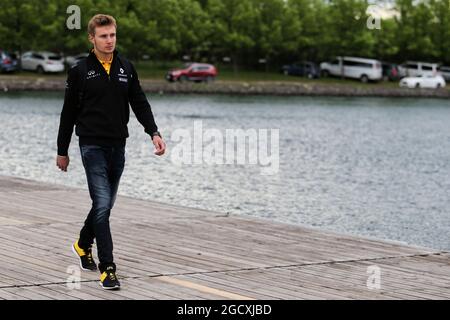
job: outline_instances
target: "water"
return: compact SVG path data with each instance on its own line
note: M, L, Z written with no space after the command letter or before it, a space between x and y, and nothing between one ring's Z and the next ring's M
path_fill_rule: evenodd
M153 147L137 120L132 115L129 126L130 136L127 143L127 162L118 194L156 201L212 210L224 213L247 215L345 233L398 241L410 244L445 250L450 250L450 108L447 100L417 99L282 97L184 96L149 96L159 126L168 143L169 153L163 157L153 156ZM63 93L0 93L0 174L78 187L86 189L86 182L75 134L69 152L71 162L67 173L60 172L55 166L56 140ZM275 175L262 175L258 165L173 165L169 150L176 145L169 138L175 129L184 128L193 131L194 121L201 120L204 128L222 129L280 128L280 158L279 173Z

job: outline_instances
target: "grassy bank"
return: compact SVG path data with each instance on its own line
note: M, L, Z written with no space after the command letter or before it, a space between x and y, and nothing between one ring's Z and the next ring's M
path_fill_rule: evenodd
M387 82L369 83L365 84L356 80L333 78L308 79L303 77L291 76L287 76L274 70L267 71L261 70L248 70L242 69L235 73L229 65L218 65L218 76L216 80L230 82L261 82L259 81L269 82L273 81L275 82L302 83L340 85L345 85L366 87L377 86L383 86L391 88L398 87L398 82ZM160 80L165 78L167 71L173 68L179 67L183 64L178 63L141 61L141 62L134 63L141 79L145 79Z
M388 82L384 81L367 83L362 83L357 80L334 78L309 79L295 76L287 76L274 70L268 71L258 70L240 70L235 73L229 65L218 65L219 74L217 78L216 84L226 83L233 84L251 84L263 83L268 86L272 81L276 86L285 83L289 85L297 84L302 85L315 85L328 86L336 88L378 89L392 89L399 88L398 82ZM135 63L135 65L141 80L159 81L164 82L166 72L171 69L182 65L181 63L173 62L163 62L141 61ZM11 74L5 74L0 76L0 78L6 81L9 79L22 80L36 80L40 78L65 81L66 76L66 72L58 74L47 74L41 75L34 72L22 71ZM450 84L445 88L450 91Z

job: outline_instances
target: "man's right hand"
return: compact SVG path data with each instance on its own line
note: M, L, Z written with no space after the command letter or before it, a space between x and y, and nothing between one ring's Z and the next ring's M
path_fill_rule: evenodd
M57 167L62 171L67 172L67 167L69 166L69 162L70 162L69 156L61 156L57 155L56 162Z

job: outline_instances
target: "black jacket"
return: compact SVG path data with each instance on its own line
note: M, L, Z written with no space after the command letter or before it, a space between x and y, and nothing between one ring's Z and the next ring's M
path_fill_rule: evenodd
M76 125L76 133L79 137L79 144L91 144L103 146L125 146L125 139L129 136L127 126L129 119L129 104L135 114L137 119L144 126L144 131L150 135L158 130L150 106L144 93L141 88L135 68L130 62L124 63L125 59L115 50L109 76L92 51L86 59L86 68L85 81L81 80L79 63L69 70L66 84L65 97L60 119L60 123L57 141L58 149L58 155L67 156L74 125ZM80 91L82 97L80 105Z

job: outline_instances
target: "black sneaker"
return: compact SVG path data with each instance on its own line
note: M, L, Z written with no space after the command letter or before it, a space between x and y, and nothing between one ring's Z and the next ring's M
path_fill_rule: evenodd
M101 275L100 280L100 285L101 285L103 289L110 290L116 290L120 289L120 283L118 279L117 278L115 271L115 267L111 265L112 266L107 266L105 270Z
M92 256L92 252L91 248L87 250L80 248L78 244L78 239L72 246L72 251L79 257L80 261L80 266L82 270L89 271L93 271L97 270L97 266Z

